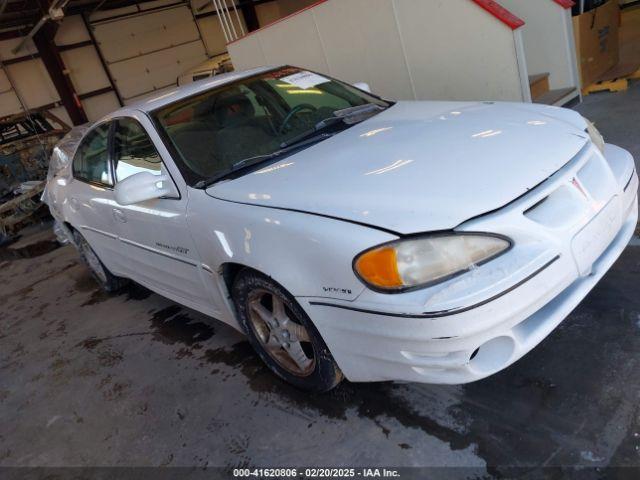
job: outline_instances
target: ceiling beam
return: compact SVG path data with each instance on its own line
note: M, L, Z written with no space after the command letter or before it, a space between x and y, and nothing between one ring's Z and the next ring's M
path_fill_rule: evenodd
M47 22L37 32L33 37L34 43L61 100L74 125L79 125L87 122L88 120L79 97L76 92L69 76L69 71L65 66L57 48L53 40L58 27L57 23L53 22Z

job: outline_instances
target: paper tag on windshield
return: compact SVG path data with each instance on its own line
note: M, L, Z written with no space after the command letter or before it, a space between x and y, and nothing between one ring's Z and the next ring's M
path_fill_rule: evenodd
M308 89L329 81L327 78L312 72L304 71L289 76L283 77L280 80L293 85L301 89Z

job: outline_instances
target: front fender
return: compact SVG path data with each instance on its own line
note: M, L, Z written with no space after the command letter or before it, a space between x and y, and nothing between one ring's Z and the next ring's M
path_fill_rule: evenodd
M352 261L362 251L378 244L394 240L397 236L370 227L326 217L298 212L236 203L213 198L197 190L193 190L189 200L188 222L203 262L213 270L220 273L222 265L229 263L244 265L268 275L297 297L319 297L353 300L366 288L353 272Z

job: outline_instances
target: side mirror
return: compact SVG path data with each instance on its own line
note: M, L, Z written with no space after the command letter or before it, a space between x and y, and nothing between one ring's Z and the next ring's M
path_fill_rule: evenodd
M357 88L366 92L371 93L371 89L368 83L364 82L357 82L359 83L354 83L353 86Z
M140 172L129 177L117 183L114 189L115 198L118 204L123 205L130 205L162 197L171 193L171 190L167 184L171 181L167 175L155 175L149 172Z

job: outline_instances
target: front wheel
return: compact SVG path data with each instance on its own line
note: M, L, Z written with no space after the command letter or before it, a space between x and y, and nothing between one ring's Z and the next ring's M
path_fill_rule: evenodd
M74 230L74 241L82 259L91 272L94 278L103 290L109 293L114 293L120 290L130 282L127 279L113 275L102 262L83 236Z
M260 273L247 269L239 273L233 285L232 294L238 312L238 316L251 344L262 359L273 372L288 382L301 389L318 392L324 392L333 388L342 380L343 376L322 338L304 311L290 294L279 285Z

